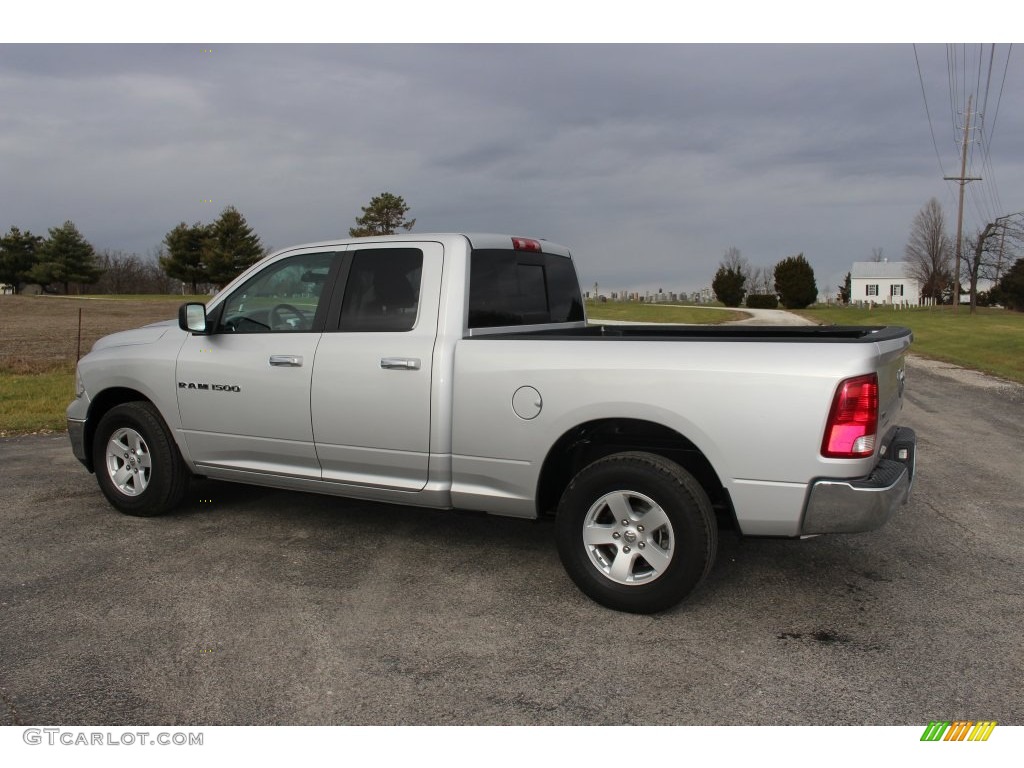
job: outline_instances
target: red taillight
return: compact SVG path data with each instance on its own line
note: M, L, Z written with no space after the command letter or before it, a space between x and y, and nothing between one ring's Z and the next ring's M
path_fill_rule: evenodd
M514 250L537 252L541 252L542 250L541 244L538 240L525 238L513 237L512 240Z
M878 414L878 381L876 373L845 380L841 382L833 400L826 427L821 450L823 456L829 458L864 458L872 455L875 449Z

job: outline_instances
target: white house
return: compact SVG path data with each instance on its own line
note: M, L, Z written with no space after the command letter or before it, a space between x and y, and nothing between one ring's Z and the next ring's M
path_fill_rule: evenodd
M890 262L886 260L879 262L854 262L851 271L851 303L865 303L907 305L918 305L920 301L920 286L918 280L910 275L908 262Z

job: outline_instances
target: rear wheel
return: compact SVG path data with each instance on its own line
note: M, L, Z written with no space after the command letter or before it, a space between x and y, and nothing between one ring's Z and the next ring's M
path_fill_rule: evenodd
M710 571L717 547L717 529L710 501L700 484L684 468L658 455L640 452L614 454L588 465L576 475L561 497L556 520L558 550L564 566L578 587L594 600L610 608L637 613L652 613L672 607L688 595Z
M151 403L139 401L126 403L113 408L104 415L97 426L93 443L93 461L99 486L110 503L121 512L136 516L153 516L165 513L178 505L187 491L189 473L159 413Z

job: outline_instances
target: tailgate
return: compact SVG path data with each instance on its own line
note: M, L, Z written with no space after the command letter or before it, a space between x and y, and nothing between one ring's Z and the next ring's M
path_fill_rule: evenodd
M904 329L905 335L877 342L878 358L877 370L879 385L879 414L878 435L881 440L895 424L899 414L902 409L906 378L905 358L913 337L909 330Z

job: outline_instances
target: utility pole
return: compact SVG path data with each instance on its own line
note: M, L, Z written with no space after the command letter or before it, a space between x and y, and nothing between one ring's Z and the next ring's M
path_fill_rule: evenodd
M962 233L964 194L965 185L968 181L981 180L981 177L966 177L967 149L969 138L972 98L973 94L968 97L965 126L962 147L962 154L961 173L959 177L944 177L944 179L958 181L960 186L956 241L956 267L954 275L953 298L954 313L958 313L959 299L959 283L962 246Z

